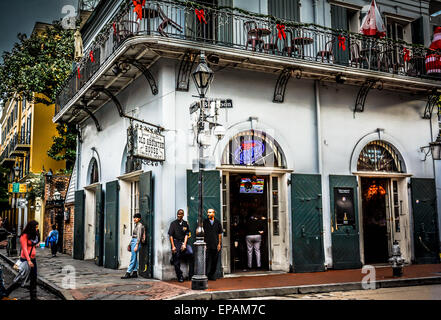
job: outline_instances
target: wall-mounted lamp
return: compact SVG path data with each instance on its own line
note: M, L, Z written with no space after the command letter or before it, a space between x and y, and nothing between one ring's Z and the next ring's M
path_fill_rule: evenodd
M45 175L48 183L51 183L53 175L51 168Z

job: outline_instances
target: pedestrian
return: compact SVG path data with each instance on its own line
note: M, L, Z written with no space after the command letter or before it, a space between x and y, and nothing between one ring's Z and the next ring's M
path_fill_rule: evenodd
M139 250L142 244L145 243L145 229L141 221L141 214L135 214L133 219L135 224L132 235L132 239L129 245L127 250L131 252L131 258L129 266L125 275L120 279L137 278L138 276L139 261L138 256Z
M59 233L55 224L53 225L52 226L52 230L49 235L46 242L50 247L51 249L52 257L56 257L57 250L58 246L58 243Z
M173 221L170 225L168 232L172 250L172 260L175 270L177 278L179 282L184 282L183 274L180 268L181 258L187 258L189 266L189 275L188 277L190 281L194 273L194 260L193 251L191 246L187 244L189 236L189 226L187 222L183 219L184 215L184 210L180 208L177 212L177 219Z
M38 221L33 220L28 222L23 231L20 237L21 252L20 257L21 264L19 274L14 278L13 282L6 290L6 296L8 296L15 290L21 286L25 286L29 277L30 283L29 287L31 300L37 300L37 274L36 247L40 240L38 226ZM29 272L23 271L29 267L30 268Z
M264 226L262 222L262 217L256 214L250 216L247 222L246 227L246 240L248 260L248 269L252 269L253 248L256 258L257 268L261 268L261 258L260 249L262 240L262 236L264 232Z
M209 281L210 280L216 281L216 271L219 255L222 245L222 227L220 221L215 218L215 210L211 208L207 210L207 218L203 222L204 236L204 240L206 244L206 273Z

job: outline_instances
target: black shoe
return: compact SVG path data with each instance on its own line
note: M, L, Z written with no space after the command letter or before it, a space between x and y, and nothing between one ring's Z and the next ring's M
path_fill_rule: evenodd
M130 273L126 273L123 277L120 278L122 279L127 279L131 278Z
M216 277L212 276L208 276L208 280L215 281L216 281Z
M131 278L138 278L138 276L137 271L133 271L130 277Z

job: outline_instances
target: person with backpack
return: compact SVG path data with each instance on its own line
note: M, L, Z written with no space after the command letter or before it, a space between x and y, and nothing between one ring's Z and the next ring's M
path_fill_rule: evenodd
M21 247L19 271L18 275L14 278L13 282L6 290L5 294L8 296L15 290L21 286L26 286L28 278L31 282L29 287L31 300L37 300L37 274L36 247L40 241L38 226L38 221L33 220L28 222L23 231L20 237L20 243Z
M58 245L59 232L58 231L55 224L53 225L52 226L52 230L49 235L47 239L46 244L48 246L50 246L52 255L52 257L56 257L56 256Z
M120 279L137 278L138 276L138 270L139 266L138 255L139 249L142 244L145 243L145 229L141 221L141 214L134 214L134 221L135 225L133 230L132 237L130 244L128 245L128 249L131 253L131 258L129 266L125 275Z

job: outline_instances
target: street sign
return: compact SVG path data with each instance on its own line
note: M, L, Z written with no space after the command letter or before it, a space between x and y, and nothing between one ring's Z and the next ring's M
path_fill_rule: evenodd
M27 184L14 183L10 183L8 186L8 192L13 193L26 193L27 191Z
M220 108L233 108L233 104L232 99L221 99L220 102Z

